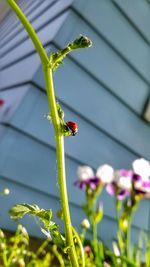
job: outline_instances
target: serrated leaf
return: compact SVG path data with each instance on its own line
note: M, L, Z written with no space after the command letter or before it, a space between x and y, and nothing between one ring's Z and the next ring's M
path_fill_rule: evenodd
M36 217L43 223L43 227L40 226L41 230L48 238L52 237L54 243L61 248L64 249L65 245L65 238L61 234L59 231L58 225L54 222L51 220L52 216L52 210L45 210L40 208L35 204L32 205L28 204L18 204L16 205L10 209L9 213L10 213L11 218L16 220L21 219L24 215L28 214Z
M29 214L37 217L43 222L46 227L50 226L50 221L52 217L52 211L50 210L45 210L40 208L35 204L32 205L28 204L18 204L16 205L10 209L9 213L12 219L17 220L22 218L25 214Z

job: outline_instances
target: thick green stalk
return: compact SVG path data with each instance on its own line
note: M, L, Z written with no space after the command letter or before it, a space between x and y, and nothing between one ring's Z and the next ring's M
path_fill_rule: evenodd
M72 228L69 207L68 202L68 198L66 182L65 168L64 145L64 138L61 132L61 127L60 120L58 114L55 97L53 83L52 72L50 64L49 59L36 33L28 20L21 10L17 5L14 0L6 0L15 13L23 25L32 41L40 57L42 63L45 81L48 98L48 101L50 109L53 124L55 133L56 145L57 162L58 174L58 179L62 209L65 229L66 239L66 245L68 246L68 250L72 267L79 267L75 249L73 238Z
M66 183L65 164L64 141L64 137L62 133L61 134L61 129L60 118L59 120L57 109L55 97L53 84L52 71L49 67L44 66L43 69L45 80L47 93L48 97L48 101L50 106L52 121L54 128L55 132L56 146L57 159L58 181L60 193L60 196L63 214L64 223L66 236L66 244L68 247L69 252L71 261L73 267L77 267L78 265L77 256L76 258L76 253L73 240L72 227L69 209L68 200L68 196Z

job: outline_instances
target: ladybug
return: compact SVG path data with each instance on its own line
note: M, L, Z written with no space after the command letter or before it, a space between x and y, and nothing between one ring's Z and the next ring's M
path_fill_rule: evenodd
M0 107L4 105L5 101L2 99L0 99Z
M68 129L73 137L74 136L75 136L78 131L78 127L77 123L72 121L68 121L67 123L66 121L66 124L68 128Z

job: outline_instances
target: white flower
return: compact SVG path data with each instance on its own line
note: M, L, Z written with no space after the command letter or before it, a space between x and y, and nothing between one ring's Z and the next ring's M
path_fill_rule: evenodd
M88 219L85 218L81 223L82 227L86 229L89 229L90 228L90 224L88 220Z
M132 176L133 172L131 170L121 169L116 171L115 170L114 176L114 180L119 188L128 190L132 188Z
M94 177L94 173L92 168L88 166L79 166L77 172L77 174L79 178L79 180L84 181L82 180L86 180L90 178Z
M123 189L131 189L132 186L131 177L127 177L121 176L118 181L118 186Z
M132 164L134 172L142 177L143 180L145 180L149 179L150 175L150 163L146 160L142 158L140 159L136 159L135 162L134 160Z
M97 169L96 175L102 182L103 183L107 183L105 184L112 182L113 180L113 175L114 171L112 167L109 165L106 164L101 166Z

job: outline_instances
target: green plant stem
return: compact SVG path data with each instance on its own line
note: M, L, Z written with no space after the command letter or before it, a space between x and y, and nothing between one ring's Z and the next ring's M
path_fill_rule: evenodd
M49 239L46 239L41 245L38 249L36 253L37 257L38 256L42 253L45 248L45 246L46 248L49 242Z
M72 227L73 232L77 242L80 249L81 257L81 262L82 266L80 267L86 267L85 264L85 258L84 251L81 239L78 234L76 230L74 230L76 229Z
M61 127L60 120L58 115L55 97L54 90L52 74L52 70L48 67L43 66L43 69L46 87L51 114L53 126L54 126L55 135L56 143L57 165L58 175L58 180L60 195L61 202L63 215L64 224L66 237L66 244L68 248L69 253L71 262L73 267L79 267L78 262L74 245L72 230L72 226L71 221L69 208L68 201L68 196L66 182L65 166L64 145L64 138L61 132Z
M80 236L82 244L84 245L85 236L87 231L87 229L85 228L83 228Z
M95 223L93 217L91 220L92 234L93 236L92 241L95 257L96 258L97 258L98 248L97 232L97 224Z
M75 249L73 240L72 227L71 223L69 207L68 202L68 198L66 182L65 169L64 146L64 138L61 132L61 128L60 121L57 110L56 101L54 91L53 83L52 72L50 64L49 59L39 39L35 31L28 20L24 14L15 2L14 0L7 0L7 2L12 9L15 13L23 25L32 41L40 57L42 63L45 80L46 87L48 98L48 102L50 107L51 115L55 133L56 145L57 162L58 174L58 179L60 194L61 203L62 207L64 222L66 238L66 244L68 247L69 254L72 267L79 267Z
M119 226L119 210L120 210L118 202L119 201L116 197L115 200L115 210L116 214L117 226L117 233L118 245L121 255L124 253L124 247L123 243L124 245L123 239L122 232Z
M131 251L130 242L130 237L131 223L131 214L130 217L128 219L128 226L127 231L125 235L125 243L126 255L129 260L130 258L130 254L131 256L130 249Z
M58 252L57 247L56 245L53 245L52 250L54 254L58 260L60 264L60 267L65 267L64 261L61 254Z
M97 223L96 225L93 221L92 225L93 239L94 246L96 249L97 250L96 246L97 248Z

